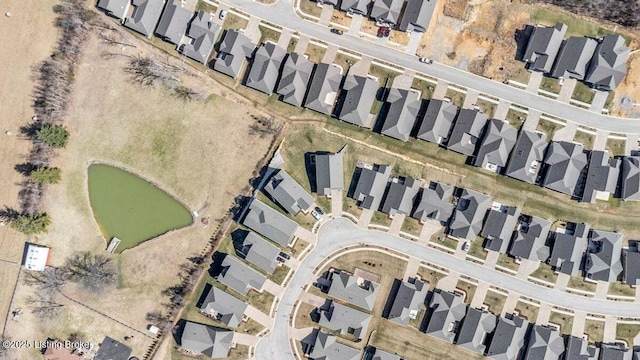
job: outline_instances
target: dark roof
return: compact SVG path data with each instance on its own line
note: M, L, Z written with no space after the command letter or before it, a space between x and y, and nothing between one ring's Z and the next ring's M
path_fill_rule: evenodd
M587 72L588 66L598 43L594 39L586 37L571 37L564 41L561 48L551 75L557 78L573 78L579 80L583 80Z
M240 74L243 65L247 58L250 58L255 48L255 44L246 36L241 32L237 30L227 30L219 47L219 52L216 60L214 64L214 69L233 78L237 78Z
M556 271L573 276L579 275L580 267L587 243L587 239L590 229L589 225L582 223L569 223L566 229L560 230L556 230L554 242L549 263Z
M316 68L310 85L308 91L304 106L309 109L314 110L327 115L331 115L342 78L341 74L342 70L339 66L332 64L324 63L316 64Z
M450 130L453 123L459 110L459 108L451 103L440 100L430 99L427 109L417 135L418 138L424 140L436 143L443 145L446 141L449 135ZM465 114L470 116L471 113Z
M234 332L231 330L209 326L203 324L186 321L181 339L181 347L195 353L201 353L212 358L223 358L227 356L231 348L233 340Z
M476 110L466 109L462 109L458 115L446 145L448 149L471 157L474 154L477 144L480 140L481 135L487 122L487 116L483 113Z
M456 345L480 354L484 354L486 346L490 335L495 329L497 321L497 317L485 310L481 310L473 308L469 308L465 316L460 330L455 341Z
M375 164L371 167L360 167L361 171L354 191L352 197L353 199L357 200L359 206L366 209L378 210L380 206L391 172L391 168L386 165L377 165Z
M221 29L220 25L212 21L210 13L201 10L196 15L191 22L187 31L186 35L190 38L190 42L181 46L181 51L185 56L202 63L207 63L210 55L213 50L218 34Z
M610 282L615 282L621 279L623 268L621 260L622 252L622 234L613 232L592 229L589 235L589 242L585 267L585 277L595 280L600 280Z
M507 166L505 171L505 175L523 181L530 183L535 183L544 157L544 152L548 144L545 140L546 136L544 133L540 132L521 129L519 136L513 149Z
M251 204L249 210L242 223L249 228L255 231L285 248L293 240L295 232L298 228L298 224L284 215L262 202L254 198Z
M617 158L609 158L609 151L594 150L590 152L588 169L582 199L583 202L595 203L597 198L600 196L602 200L608 201L610 194L615 193L617 186L620 173L621 160Z
M413 90L400 89L396 88L392 88L387 97L386 102L390 104L386 116L381 132L384 135L404 141L408 140L412 129L416 121L421 104L420 94Z
M390 183L390 186L384 201L381 211L392 216L398 213L406 215L410 215L417 199L421 181L408 177L405 178L393 178Z
M474 165L478 167L491 169L497 172L501 172L501 169L506 166L510 154L517 140L517 130L506 121L495 119L491 119L488 123L487 128L484 132L484 135L477 154Z
M631 360L633 355L633 351L619 344L608 344L600 343L600 359L605 360Z
M523 360L560 360L565 350L564 342L557 329L551 327L540 325L534 325L529 337L526 354Z
M192 12L182 7L182 2L179 0L172 0L167 3L157 26L155 33L166 41L177 45L180 43L187 29L187 25L193 15Z
M328 292L329 296L342 300L351 304L367 310L372 310L374 307L380 285L373 282L348 273L343 271L338 272L333 272L331 275L331 284Z
M451 196L453 195L454 187L443 183L430 182L428 187L422 189L422 193L412 216L420 221L424 221L429 218L442 222L447 222L453 212L454 206L451 202Z
M369 0L342 0L340 3L340 10L347 12L348 11L365 16L368 14L371 1Z
M126 15L131 2L131 0L99 0L97 7L103 10L108 14L119 19L123 19Z
M312 196L295 180L284 170L280 169L268 180L264 187L264 191L277 203L286 211L292 215L295 215L301 211L305 213L309 211L315 202Z
M404 2L403 0L377 0L373 2L373 6L370 13L370 17L378 21L385 22L393 24L397 24L399 19L400 15Z
M226 254L225 255L220 265L221 271L217 278L218 281L239 293L246 296L252 288L260 292L267 278L232 255Z
M563 360L597 360L599 352L599 349L594 346L588 344L587 340L573 336L566 336L566 347L565 356Z
M640 201L640 157L634 156L625 156L622 160L621 172L622 170L621 179L621 198L624 200Z
M632 247L630 243L629 249L624 250L625 259L624 264L624 283L631 285L640 285L640 254L637 245Z
M587 167L588 162L583 145L571 142L562 141L558 142L554 141L548 146L544 161L545 165L545 174L543 184L544 187L572 196L577 196L579 191L577 187L581 174Z
M490 196L468 189L464 189L458 200L452 219L449 223L448 234L454 237L472 241L476 239L482 229L483 220L488 208L490 200Z
M429 322L426 328L425 332L430 335L443 340L453 343L456 335L458 333L460 324L465 316L467 307L463 301L463 297L450 292L444 291L439 289L435 289L432 295L429 305Z
M426 32L432 19L432 16L436 7L437 0L408 0L405 8L399 28L401 31L414 32Z
M404 360L400 355L391 353L380 349L381 348L375 348L374 352L370 347L367 354L371 357L367 357L367 355L365 355L364 359L367 360Z
M158 22L165 3L164 0L132 0L132 5L134 6L134 10L131 16L125 20L124 25L125 26L148 37L151 37Z
M200 311L214 317L219 321L223 322L226 326L234 327L238 326L243 320L244 313L248 305L243 301L223 291L215 286L211 286L207 294L200 307Z
M509 254L513 256L543 262L547 260L550 254L550 250L546 243L551 226L551 222L542 218L534 216L523 216L513 241L509 250Z
M280 80L278 84L277 93L282 96L281 100L287 103L298 107L302 106L310 78L315 64L307 59L305 56L295 53L290 53L287 57L281 75Z
M106 336L100 345L97 352L93 359L96 360L128 360L132 352L131 348L123 344L108 336Z
M358 126L367 127L371 126L371 121L373 117L370 113L379 86L378 81L368 77L359 76L349 74L345 79L340 96L341 100L341 105L339 119Z
M567 29L566 24L558 23L553 27L536 27L533 31L526 48L523 60L528 63L529 70L540 71L547 73L551 71L553 64L558 53Z
M316 191L318 195L330 195L332 190L344 190L344 184L343 153L341 151L337 153L333 153L315 154L315 169Z
M487 240L485 246L486 249L502 253L506 253L520 214L520 211L517 207L504 205L494 202L485 221L481 236Z
M397 286L397 291L390 296L391 306L387 318L392 321L402 325L408 325L411 319L416 319L419 314L420 310L424 309L429 286L421 281L413 278L408 282L399 280L399 279L394 280L394 286Z
M253 232L249 232L242 242L240 252L246 260L261 269L270 274L274 272L278 264L277 259L280 252L280 249L260 236Z
M250 70L246 80L245 85L252 88L267 94L271 95L275 88L286 53L285 49L281 48L272 42L267 42L259 47L254 56Z
M520 358L525 344L525 338L529 325L527 321L520 317L510 314L506 314L506 316L499 319L486 354L488 356L495 360L511 360Z
M367 333L368 327L373 315L371 315L363 312L330 300L327 300L323 306L317 309L319 314L319 325L342 334L351 334L357 339L362 339Z
M631 51L625 44L625 40L622 36L610 34L604 37L598 45L591 61L585 81L598 89L609 91L613 91L622 81L626 75L627 71L626 63Z

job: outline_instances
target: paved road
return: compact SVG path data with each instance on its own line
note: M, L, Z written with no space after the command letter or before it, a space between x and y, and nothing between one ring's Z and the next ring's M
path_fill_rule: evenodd
M277 309L274 327L269 335L261 340L256 349L256 360L277 360L293 358L289 344L288 324L289 316L293 311L293 306L302 291L302 287L317 265L332 253L347 246L363 243L380 246L417 257L422 260L444 268L454 269L462 274L496 285L508 291L514 291L526 297L542 300L550 304L590 313L627 317L636 317L640 312L640 304L625 302L614 302L578 296L536 285L506 274L424 246L383 232L360 229L347 219L336 219L326 222L320 229L318 235L318 244L303 261L283 294Z
M618 133L640 133L640 119L627 119L608 116L596 113L548 98L533 94L517 88L475 75L465 71L438 63L427 65L418 62L416 57L369 41L364 41L358 37L345 34L341 36L330 33L326 26L303 20L295 14L291 0L280 0L276 3L271 5L261 4L257 1L237 0L222 0L222 1L247 13L278 25L304 33L318 39L405 67L446 81L455 84L487 94L555 116L577 122L586 126Z

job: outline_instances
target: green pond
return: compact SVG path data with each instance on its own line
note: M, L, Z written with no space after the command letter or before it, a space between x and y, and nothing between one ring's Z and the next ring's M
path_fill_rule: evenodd
M190 211L178 201L151 183L133 174L116 167L102 164L93 164L88 167L88 180L89 198L94 215L104 236L110 241L112 237L117 237L122 241L116 250L119 252L174 229L182 228L191 224L193 220Z

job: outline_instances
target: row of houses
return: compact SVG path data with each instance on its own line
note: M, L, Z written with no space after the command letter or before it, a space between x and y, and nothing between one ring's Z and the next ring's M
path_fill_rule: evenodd
M562 79L575 79L581 81L594 88L606 91L613 91L622 82L627 72L626 63L631 51L625 44L625 40L622 36L611 34L599 39L588 37L571 37L564 39L568 27L561 22L552 27L529 27L524 31L532 31L523 56L529 70L541 72L552 77Z

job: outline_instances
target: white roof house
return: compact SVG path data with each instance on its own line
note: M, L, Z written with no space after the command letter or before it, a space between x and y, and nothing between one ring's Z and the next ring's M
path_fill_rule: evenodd
M28 248L24 262L25 268L29 270L40 271L44 270L49 260L50 248L38 245L32 244L27 244Z

